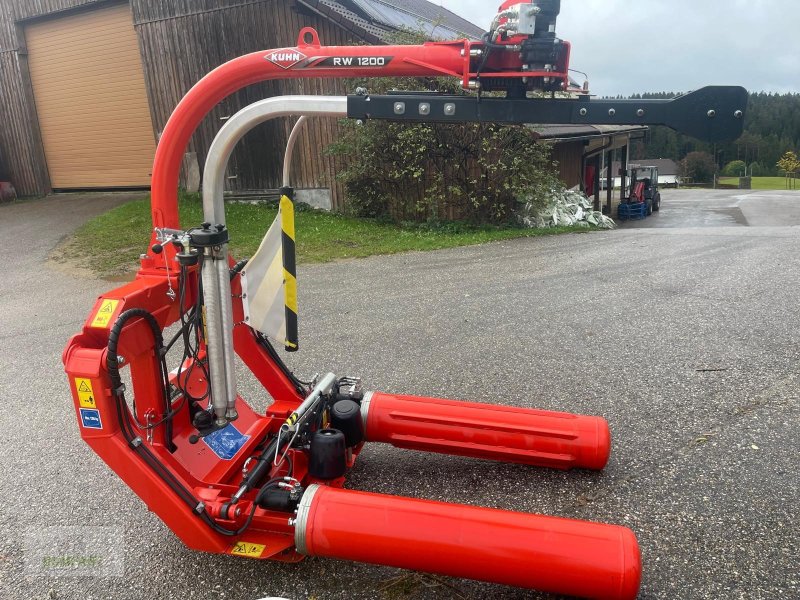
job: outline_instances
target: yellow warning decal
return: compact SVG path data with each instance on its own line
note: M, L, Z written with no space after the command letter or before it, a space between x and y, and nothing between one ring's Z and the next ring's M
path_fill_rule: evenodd
M91 382L89 379L81 378L75 378L75 384L78 395L80 407L85 408L90 408L92 409L97 408L95 397Z
M265 545L239 541L233 547L230 554L251 558L260 558L266 547Z
M296 314L298 313L298 285L296 277L287 270L284 270L285 294L285 305Z
M101 305L93 321L91 326L95 328L108 328L110 324L115 311L120 301L118 300L104 300Z

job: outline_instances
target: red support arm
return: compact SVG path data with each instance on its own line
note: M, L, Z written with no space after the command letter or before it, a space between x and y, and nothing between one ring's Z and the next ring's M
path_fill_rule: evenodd
M314 30L307 28L302 30L295 48L258 52L235 59L217 68L195 85L177 106L165 127L158 146L154 166L152 184L152 214L154 227L180 228L177 206L177 188L183 155L192 135L208 112L229 95L249 85L270 80L313 78L432 76L462 77L465 71L469 73L469 40L447 43L429 43L419 46L394 46L322 47ZM466 61L462 54L462 50L466 50Z

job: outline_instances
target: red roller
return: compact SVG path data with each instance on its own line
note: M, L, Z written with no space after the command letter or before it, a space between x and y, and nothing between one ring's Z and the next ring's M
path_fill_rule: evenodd
M623 527L361 492L311 485L302 499L296 524L295 543L299 553L403 568L545 591L551 593L596 599L631 600L637 597L641 576L641 563L638 545L633 532Z
M393 395L375 392L366 396L362 404L362 415L366 429L366 436L369 441L389 443L397 447L566 470L574 468L602 470L608 462L611 445L608 423L602 418L511 407L453 401L440 399Z

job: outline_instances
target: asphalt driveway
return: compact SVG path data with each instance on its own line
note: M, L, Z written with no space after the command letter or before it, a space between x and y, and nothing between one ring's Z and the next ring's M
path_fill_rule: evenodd
M800 193L793 191L780 192L774 191L742 190L680 190L664 189L662 193L663 210L644 220L631 221L623 224L623 228L698 228L746 226L781 227L800 223Z
M799 427L800 333L800 194L669 192L659 216L612 232L521 240L429 253L375 258L300 268L301 338L305 349L292 360L302 375L325 370L364 377L368 388L603 415L609 420L614 438L612 459L605 473L561 473L373 446L365 449L348 483L353 488L627 525L637 533L643 553L644 575L641 599L783 599L800 597L800 444ZM253 600L266 596L327 599L407 598L538 599L536 593L460 580L447 580L454 588L421 576L394 581L403 571L315 558L294 566L193 553L182 546L174 536L80 440L60 355L68 337L77 332L96 296L116 284L69 275L45 264L58 240L113 199L94 196L0 206L3 264L0 297L0 595L4 598L227 598ZM124 558L123 577L53 579L35 576L25 565L25 537L46 526L116 526ZM259 404L265 400L246 382L243 387Z

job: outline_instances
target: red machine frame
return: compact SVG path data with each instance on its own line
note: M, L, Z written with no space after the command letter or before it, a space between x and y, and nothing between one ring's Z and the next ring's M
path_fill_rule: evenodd
M197 304L199 269L187 269L182 283L175 262L177 249L169 244L150 248L134 281L99 297L81 333L70 339L63 357L83 438L190 549L291 562L308 555L329 556L428 571L593 598L635 598L642 567L635 535L627 528L343 490L344 477L324 481L309 476L307 449L288 447L289 463L271 463L270 479L292 482L305 492L294 514L255 506L256 490L242 487L242 474L306 399L249 327L237 325L233 331L234 349L274 401L263 415L255 413L240 396L236 400L240 446L227 458L199 440L184 397L179 394L165 398L165 388L201 392L209 386L204 369L180 369L165 375L162 330L180 321L188 306ZM194 130L220 100L249 84L272 79L410 76L459 78L466 91L521 82L535 88L568 89L569 44L563 42L562 61L539 70L521 65L519 52L490 52L490 45L517 48L524 37L506 27L504 35L478 42L468 40L412 46L323 47L314 29L302 29L296 47L249 54L223 65L201 80L181 101L166 126L157 149L152 181L152 216L154 229L180 229L176 190L183 153ZM610 432L602 418L374 392L360 400L366 442L384 442L400 447L561 469L604 469L610 454ZM501 28L532 0L506 1L494 26ZM241 283L233 273L233 323L244 323ZM118 371L128 367L136 404L127 404ZM347 451L347 467L352 467L365 441ZM183 284L181 299L173 292ZM195 362L203 360L203 346Z

